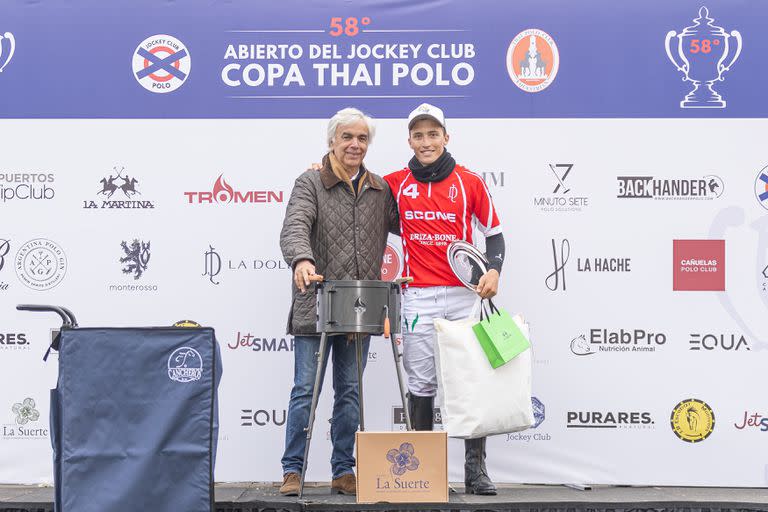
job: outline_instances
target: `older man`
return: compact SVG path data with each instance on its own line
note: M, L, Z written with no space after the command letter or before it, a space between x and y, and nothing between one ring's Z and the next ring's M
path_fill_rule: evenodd
M316 274L332 280L350 279L370 280L379 278L388 232L400 232L397 207L385 181L365 168L362 163L375 132L372 119L356 109L347 108L335 113L328 125L328 152L323 158L320 172L312 170L304 173L296 180L286 211L280 242L284 258L294 271L292 302L287 331L295 336L295 356L294 385L290 396L284 454L282 460L284 480L279 492L284 495L298 495L306 438L305 428L308 424L315 377L318 362L315 355L319 349L319 336L316 329L316 293L310 277ZM328 339L327 351L332 352L334 403L331 424L332 457L332 492L355 495L356 491L354 448L354 438L359 422L359 403L355 345L344 336L333 336ZM363 350L363 361L367 360L369 338L365 338Z
M443 111L433 105L423 104L410 113L408 121L409 145L415 154L406 168L385 177L396 198L400 213L403 248L406 263L405 274L414 278L403 297L404 343L404 365L408 376L409 410L415 430L432 430L434 397L438 388L434 356L435 318L460 319L467 318L478 294L485 299L496 294L505 246L500 224L488 189L481 177L458 164L446 149L449 140ZM487 256L490 262L490 270L480 278L475 292L465 288L451 270L447 257L447 246L454 240L472 241L474 225L485 236ZM485 438L465 440L465 489L468 494L494 495L496 490L487 473L485 462Z

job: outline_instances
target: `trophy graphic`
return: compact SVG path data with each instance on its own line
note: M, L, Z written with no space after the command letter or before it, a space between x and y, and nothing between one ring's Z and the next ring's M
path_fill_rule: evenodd
M0 72L4 71L3 70L10 61L15 51L15 39L12 33L6 32L2 35L0 35L0 62L2 62L2 65L0 65ZM3 62L3 39L9 40L10 45L10 49L8 55Z
M725 108L727 102L712 88L715 82L724 80L723 73L729 70L738 58L742 49L742 38L740 33L734 29L729 35L722 27L713 25L714 19L710 17L707 7L700 7L699 17L693 20L693 25L685 28L678 34L674 30L667 33L665 41L665 47L669 60L685 75L681 80L693 82L694 87L680 103L680 108ZM731 53L729 40L732 36L736 42L736 48L728 64L724 64ZM677 41L672 43L674 37Z

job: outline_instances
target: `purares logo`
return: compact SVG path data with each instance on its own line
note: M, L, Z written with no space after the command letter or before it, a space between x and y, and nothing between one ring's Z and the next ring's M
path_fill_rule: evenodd
M571 428L600 429L645 429L654 428L655 423L650 412L646 411L568 411L566 427Z
M403 442L398 449L390 449L386 455L386 459L391 463L390 472L394 475L399 476L404 474L408 471L413 471L418 469L420 463L418 458L415 455L415 450L412 444L407 442Z
M671 414L670 422L672 430L678 438L684 441L692 443L700 442L708 438L713 432L715 425L715 416L711 407L706 403L699 399L689 398L678 403L674 408Z

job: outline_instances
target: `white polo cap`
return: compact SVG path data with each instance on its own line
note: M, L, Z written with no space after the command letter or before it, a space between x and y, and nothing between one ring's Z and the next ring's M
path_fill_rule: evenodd
M410 130L415 122L424 119L432 119L441 125L445 130L445 117L443 111L437 107L424 102L411 112L408 117L408 128Z

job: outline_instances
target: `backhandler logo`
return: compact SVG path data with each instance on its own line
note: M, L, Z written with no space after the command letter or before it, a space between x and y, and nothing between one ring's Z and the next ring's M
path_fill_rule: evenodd
M568 164L549 164L549 172L554 178L554 188L550 196L539 196L533 198L533 203L540 211L547 212L578 212L582 211L589 206L589 198L585 196L578 196L572 193L572 189L566 183L575 165L570 163Z
M237 350L241 349L250 350L256 352L293 352L295 340L293 337L280 337L264 338L258 337L248 332L237 331L235 339L227 344L227 347L232 350Z
M146 39L139 44L134 52L132 63L134 76L139 84L147 90L154 93L166 93L174 91L182 86L187 79L191 69L191 58L187 49L181 41L172 36L166 35L155 35Z
M586 335L582 334L572 339L570 343L571 352L578 356L592 355L599 352L612 353L622 353L655 352L666 343L667 337L665 333L648 331L641 329L626 329L613 330L602 328L594 328L589 330Z
M30 397L26 397L23 401L14 403L8 408L12 414L10 417L11 421L2 425L2 438L5 440L38 440L47 438L49 434L48 429L43 427L45 421L40 422L41 416L34 399Z
M655 428L655 423L650 412L640 411L568 411L566 428L588 428L611 429L651 429Z
M656 178L652 176L617 176L617 182L618 188L616 197L620 199L645 199L668 200L712 200L721 197L724 191L724 181L717 175L707 175L700 178L682 178L672 179Z
M100 182L101 190L95 193L99 198L99 202L92 200L83 200L83 209L154 209L155 205L150 201L136 198L141 195L139 188L139 180L126 174L124 176L125 167L118 168L114 167L112 172L101 178ZM112 199L116 194L116 199Z
M673 291L725 291L725 240L673 240Z
M219 276L223 269L227 274L257 271L281 271L290 270L290 268L281 257L277 257L269 259L242 257L223 260L219 252L209 243L208 249L204 253L204 271L201 276L207 277L210 283L214 285L219 285L221 279Z
M287 411L284 409L273 409L269 410L261 409L256 410L252 409L241 409L241 414L240 418L242 427L282 426L286 423L287 415Z
M698 351L702 350L707 351L724 351L728 352L745 351L751 351L750 345L744 335L738 334L710 334L712 333L703 334L691 333L689 341L689 350Z
M11 201L26 200L50 200L55 198L55 189L53 184L56 176L52 173L32 173L0 172L0 199L3 204Z
M228 184L221 173L215 182L211 191L189 192L183 192L188 204L211 204L215 202L217 204L247 204L270 203L282 203L284 199L283 191L279 190L253 190L245 192L238 191Z

